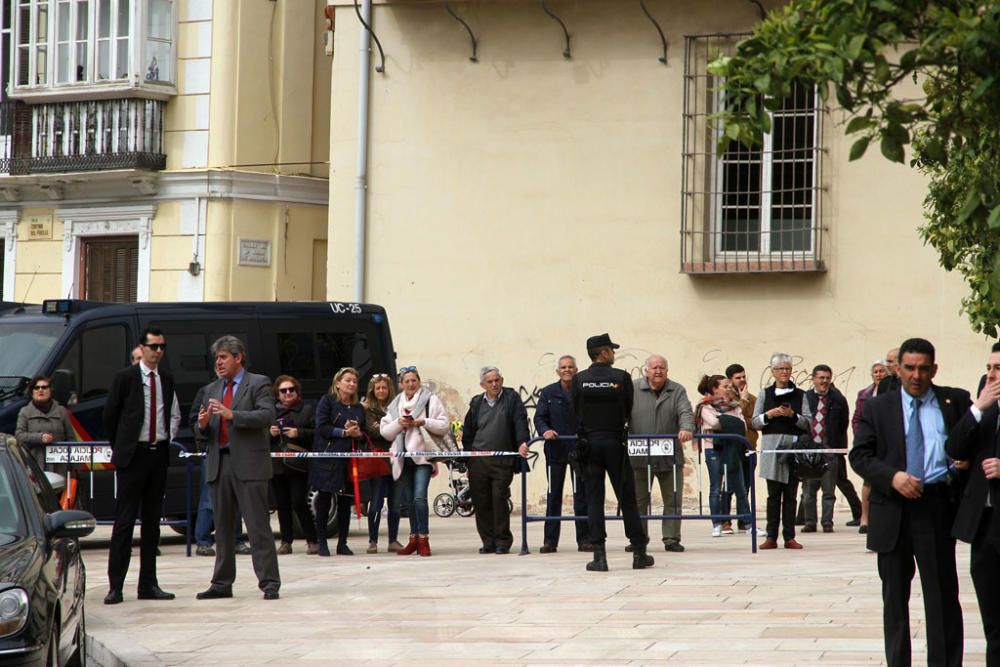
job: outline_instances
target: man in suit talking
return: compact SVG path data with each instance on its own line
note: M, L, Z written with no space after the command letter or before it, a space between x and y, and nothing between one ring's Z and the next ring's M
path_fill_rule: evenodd
M176 596L159 588L156 573L156 559L160 530L160 513L165 492L167 470L169 463L168 443L176 434L181 419L172 375L158 368L166 349L165 337L160 329L148 328L142 333L140 346L141 360L118 372L113 379L103 413L104 428L112 448L112 462L116 469L118 490L114 524L108 561L109 591L104 600L105 604L117 604L123 601L122 591L130 560L135 521L141 510L140 572L138 586L138 599L170 600Z
M915 565L919 568L925 608L928 664L936 666L961 666L963 655L963 623L959 600L954 538L950 535L955 514L956 473L945 449L948 433L970 407L970 396L965 390L933 385L932 381L937 371L934 346L927 339L908 339L899 347L899 387L866 401L849 458L854 469L872 486L867 547L878 554L878 571L882 581L884 638L887 661L890 667L908 667L911 663L908 601Z
M266 600L278 599L280 584L277 556L268 511L268 483L272 475L269 428L275 419L273 394L267 377L245 371L246 351L243 342L233 336L222 336L211 347L218 379L200 389L192 406L191 421L196 437L207 445L207 479L212 496L215 515L217 553L211 586L197 595L198 599L230 598L236 573L234 525L237 509L242 512L250 542L253 567Z
M1000 343L995 343L992 348L987 364L986 381L974 403L951 431L946 449L951 457L970 461L969 476L954 525L953 536L972 544L970 569L978 600L986 639L986 667L1000 667L1000 434L998 430L1000 419Z

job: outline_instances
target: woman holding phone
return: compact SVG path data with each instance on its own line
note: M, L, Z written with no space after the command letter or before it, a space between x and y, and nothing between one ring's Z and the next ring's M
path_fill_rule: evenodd
M400 382L402 390L388 406L387 413L380 422L381 436L393 443L390 451L394 453L400 452L415 453L433 451L424 438L422 432L423 428L436 435L444 435L450 428L450 420L441 400L422 384L416 366L400 368ZM429 541L429 515L427 498L429 481L435 466L424 456L396 457L392 459L393 477L397 482L397 493L406 493L411 500L409 516L410 532L408 543L399 551L397 555L409 555L416 552L425 557L431 556Z
M355 439L362 438L362 427L365 417L358 395L359 372L353 368L346 367L339 370L334 377L329 393L322 398L316 408L316 427L313 452L350 452ZM348 458L331 458L310 458L309 484L318 492L315 504L315 522L319 556L331 556L327 540L327 527L333 494L338 494L336 513L338 533L338 543L336 549L337 555L353 555L347 544L351 505L353 497L347 477Z
M803 391L795 386L791 379L792 361L790 354L774 353L770 360L770 367L774 381L757 398L751 425L753 429L761 431L760 446L760 474L767 482L766 540L760 546L761 550L777 548L778 525L781 521L785 549L801 549L802 545L795 540L795 519L798 482L786 463L779 462L779 456L773 452L783 446L793 448L800 435L809 432L811 424L811 412Z

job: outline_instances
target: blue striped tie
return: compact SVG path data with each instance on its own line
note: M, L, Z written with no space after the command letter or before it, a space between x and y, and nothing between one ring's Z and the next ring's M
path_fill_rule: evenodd
M919 416L919 412L922 402L920 398L913 398L906 437L907 473L922 480L925 474L924 463L924 440Z

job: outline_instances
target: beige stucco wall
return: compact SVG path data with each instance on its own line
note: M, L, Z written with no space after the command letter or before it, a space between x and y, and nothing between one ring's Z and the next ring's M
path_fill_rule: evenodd
M799 372L820 361L834 366L840 388L852 398L866 384L867 364L909 335L927 336L939 347L940 383L974 387L987 346L957 311L965 288L958 276L944 273L917 235L925 182L908 168L886 164L876 152L850 165L842 129L828 122L824 209L826 273L692 277L680 273L681 151L683 97L683 35L749 30L757 16L753 4L699 0L649 2L668 36L669 64L659 64L659 38L637 6L594 0L561 1L557 9L573 36L573 60L562 58L562 31L532 2L469 2L456 5L480 37L480 63L470 63L468 37L438 4L376 6L374 27L388 54L386 75L372 74L370 168L366 300L387 306L401 364L417 363L434 385L448 390L450 408L458 414L477 387L476 369L489 362L503 367L508 384L529 395L553 379L556 355L568 351L583 359L585 337L607 330L621 344L620 365L635 372L651 351L668 356L671 376L693 391L699 377L736 361L746 365L756 387L765 381L768 356L778 350L794 354ZM332 78L330 220L329 298L351 299L354 292L354 165L356 146L358 31L352 7L339 7Z

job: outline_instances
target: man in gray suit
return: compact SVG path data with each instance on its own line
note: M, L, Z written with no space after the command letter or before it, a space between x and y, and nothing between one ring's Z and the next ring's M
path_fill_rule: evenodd
M230 598L236 573L234 528L237 509L242 512L250 542L253 567L266 600L278 599L280 584L277 556L268 511L268 483L272 475L269 428L275 419L274 400L268 377L245 371L245 345L235 336L222 336L211 347L218 379L202 388L194 400L190 421L197 438L207 445L207 477L214 504L217 552L211 587L197 594L198 599Z

